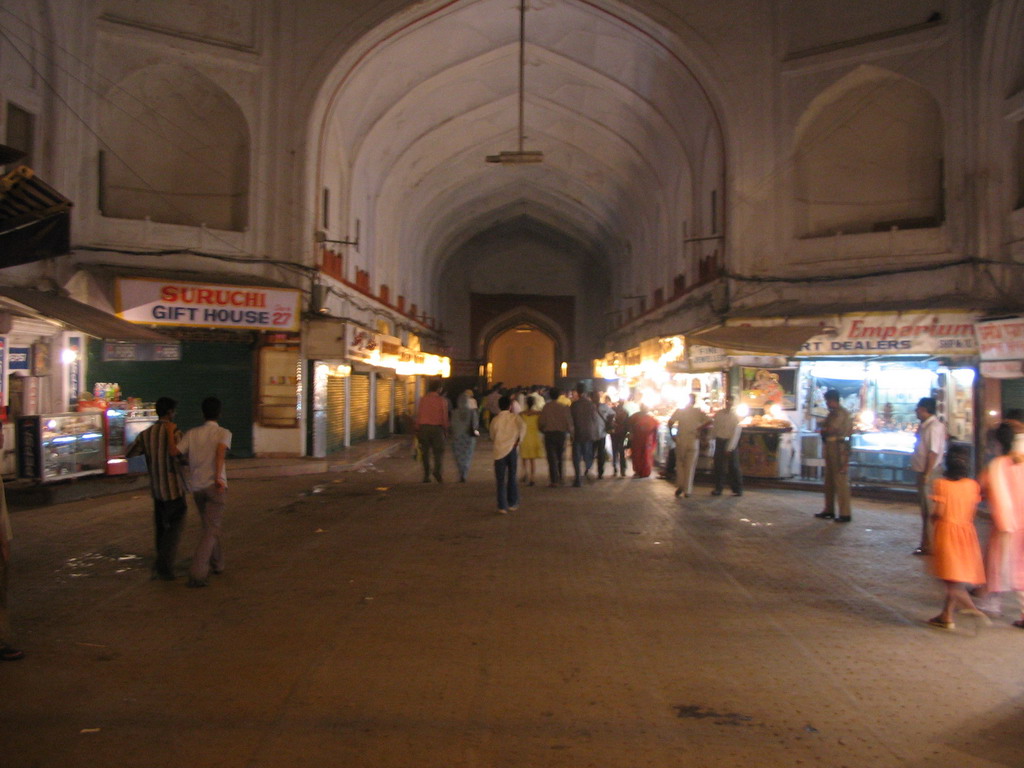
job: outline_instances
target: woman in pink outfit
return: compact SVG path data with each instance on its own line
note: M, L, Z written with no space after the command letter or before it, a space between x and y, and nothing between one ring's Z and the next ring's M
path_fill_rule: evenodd
M1024 547L1024 448L1019 441L1015 447L1015 431L1012 425L1005 421L996 428L995 436L1005 454L993 459L985 470L984 489L991 515L992 527L986 553L986 586L976 592L979 606L989 615L1001 615L1001 594L1014 589L1024 589L1024 562L1021 558Z
M984 584L986 577L974 521L975 512L981 497L979 484L968 476L968 459L965 451L952 448L947 452L945 476L934 481L933 490L934 509L931 517L934 525L932 566L934 574L944 582L946 594L942 612L928 621L931 626L943 629L954 629L953 613L956 608L983 623L988 623L987 617L976 607L967 591L967 585Z

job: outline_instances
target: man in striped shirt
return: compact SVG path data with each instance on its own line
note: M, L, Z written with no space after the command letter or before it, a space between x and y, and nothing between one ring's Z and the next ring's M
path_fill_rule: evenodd
M145 454L154 504L154 519L156 550L156 558L152 571L152 579L174 580L174 563L187 509L186 495L187 491L180 472L179 459L171 454L171 449L182 436L174 423L176 401L167 397L160 397L155 404L159 421L138 435L126 454L130 457Z

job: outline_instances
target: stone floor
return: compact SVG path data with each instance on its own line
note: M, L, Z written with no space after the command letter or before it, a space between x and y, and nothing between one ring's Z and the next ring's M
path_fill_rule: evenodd
M496 515L486 442L468 483L425 484L406 451L347 473L237 479L232 483L226 535L228 570L204 590L149 580L150 501L139 492L14 512L13 624L27 659L0 665L0 765L4 768L272 768L320 766L430 768L624 768L684 766L972 767L1024 765L1024 633L1009 624L1017 615L1008 597L1006 617L982 631L963 619L953 633L930 629L922 622L937 612L941 590L910 551L916 543L917 511L908 504L858 499L850 526L814 520L818 494L753 488L741 498L710 498L707 487L680 501L662 480L605 479L579 488L525 487L522 508L507 517ZM191 512L180 565L184 569L198 528Z

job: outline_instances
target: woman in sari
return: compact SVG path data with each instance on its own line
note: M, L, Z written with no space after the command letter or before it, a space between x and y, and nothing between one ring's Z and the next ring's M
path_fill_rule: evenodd
M648 411L648 407L642 404L639 411L631 416L629 420L629 442L632 454L632 464L635 478L645 478L651 475L656 444L656 440L659 423Z
M456 462L459 476L459 482L466 482L466 478L474 452L476 440L479 433L479 417L477 403L471 390L466 390L458 396L456 407L451 416L452 451Z

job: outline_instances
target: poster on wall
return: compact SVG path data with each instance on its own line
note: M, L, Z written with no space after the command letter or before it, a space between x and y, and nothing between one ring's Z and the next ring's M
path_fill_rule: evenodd
M300 327L301 292L297 290L261 287L198 283L140 278L118 278L116 282L116 308L118 316L128 321L142 324L213 328L231 328L282 331L298 331Z
M740 367L742 398L749 407L764 408L774 404L780 404L784 410L796 410L796 369L771 369L748 367Z

